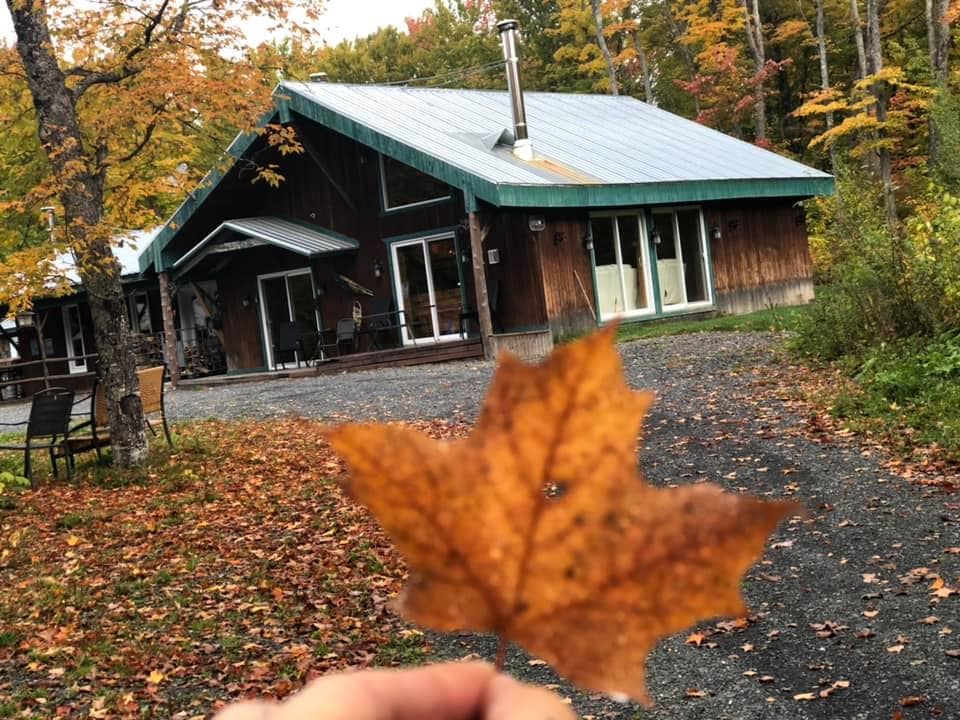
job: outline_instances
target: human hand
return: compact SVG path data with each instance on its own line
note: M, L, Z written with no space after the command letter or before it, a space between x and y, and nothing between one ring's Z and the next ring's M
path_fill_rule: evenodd
M451 663L408 670L375 670L325 676L316 680L281 704L253 701L230 706L221 711L213 720L575 720L575 714L556 695L544 689L522 684L482 663Z

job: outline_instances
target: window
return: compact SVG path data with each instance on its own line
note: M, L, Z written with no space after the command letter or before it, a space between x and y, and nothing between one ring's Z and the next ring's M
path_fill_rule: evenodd
M150 334L153 332L150 314L150 307L147 293L143 292L135 292L128 299L128 306L131 333Z
M622 214L609 216L595 216L591 221L601 319L652 312L653 308L649 275L649 264L641 216L636 214Z
M75 305L66 305L62 308L68 360L68 367L71 374L87 372L86 352L79 306ZM52 347L47 346L47 355L52 354Z
M386 156L380 155L380 164L381 186L383 197L383 208L388 211L407 208L448 199L450 195L450 190L448 185L407 165Z

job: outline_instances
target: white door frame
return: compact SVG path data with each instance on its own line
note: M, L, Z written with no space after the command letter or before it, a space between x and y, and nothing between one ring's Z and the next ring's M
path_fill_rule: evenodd
M452 240L456 249L456 235L452 232L445 232L431 235L395 241L390 244L391 262L393 273L395 297L398 314L402 321L401 336L404 345L419 345L442 342L448 342L463 339L459 333L442 335L439 332L439 319L432 273L432 266L428 249L428 243L443 240ZM428 297L431 307L432 336L423 338L413 338L407 336L406 316L399 265L396 248L413 246L419 245L424 256L428 290Z
M269 273L257 276L257 288L259 301L261 321L266 355L266 366L268 370L274 367L272 345L272 337L267 316L267 307L263 291L262 281L280 277L285 279L284 284L288 306L288 320L292 321L293 304L291 299L288 278L293 276L306 275L310 276L312 297L316 298L316 288L314 282L312 270L308 267L288 271ZM319 334L320 328L319 315L314 303L314 312L315 328Z
M73 341L75 329L78 334L81 347L81 355L86 356L86 352L80 308L78 304L67 304L62 307L62 311L68 361L68 370L70 374L79 374L87 372L87 358L76 359L77 355L74 349ZM77 317L77 328L73 328L73 324L70 318L70 309L76 309Z
M618 218L623 217L635 217L639 223L639 238L641 255L640 259L643 265L646 307L628 310L617 313L600 313L600 320L605 321L621 318L634 318L656 314L656 307L653 288L653 271L649 249L649 239L646 216L642 209L631 210L607 211L591 213L590 220L603 219L611 222L612 227L615 255L618 268L618 277L621 296L626 301L626 285L623 274L624 267ZM599 286L594 268L594 287Z

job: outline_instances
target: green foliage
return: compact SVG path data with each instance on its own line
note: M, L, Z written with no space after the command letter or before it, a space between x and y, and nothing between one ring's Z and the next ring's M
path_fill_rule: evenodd
M22 490L29 487L30 484L28 479L9 471L0 471L0 498L10 491Z
M795 348L803 354L831 360L846 356L861 357L879 344L913 336L930 337L960 321L960 199L938 183L916 174L909 188L912 201L902 227L893 232L885 223L879 186L859 170L844 169L838 177L838 195L810 202L811 245L818 281L823 284L813 308L800 325Z
M657 322L645 322L623 325L618 334L618 340L622 342L648 338L703 332L779 332L795 330L809 310L809 306L794 306L767 309L743 315L722 315L707 319L674 319Z
M938 92L931 107L931 116L937 127L940 137L941 151L936 160L936 168L948 182L956 183L960 181L960 94L947 88L942 88Z
M913 338L890 344L883 344L869 352L853 374L857 384L839 396L833 406L833 413L846 420L856 428L880 433L900 450L906 450L915 445L937 445L948 460L960 461L960 331L952 330L929 340Z

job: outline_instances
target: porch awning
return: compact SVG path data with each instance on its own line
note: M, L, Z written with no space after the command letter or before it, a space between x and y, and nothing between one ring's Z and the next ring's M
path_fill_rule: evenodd
M359 250L359 241L321 227L275 217L254 217L228 220L222 223L195 246L174 263L173 269L179 273L184 273L210 254L228 252L266 245L272 245L312 259L319 256ZM242 236L241 240L231 239L230 232Z

